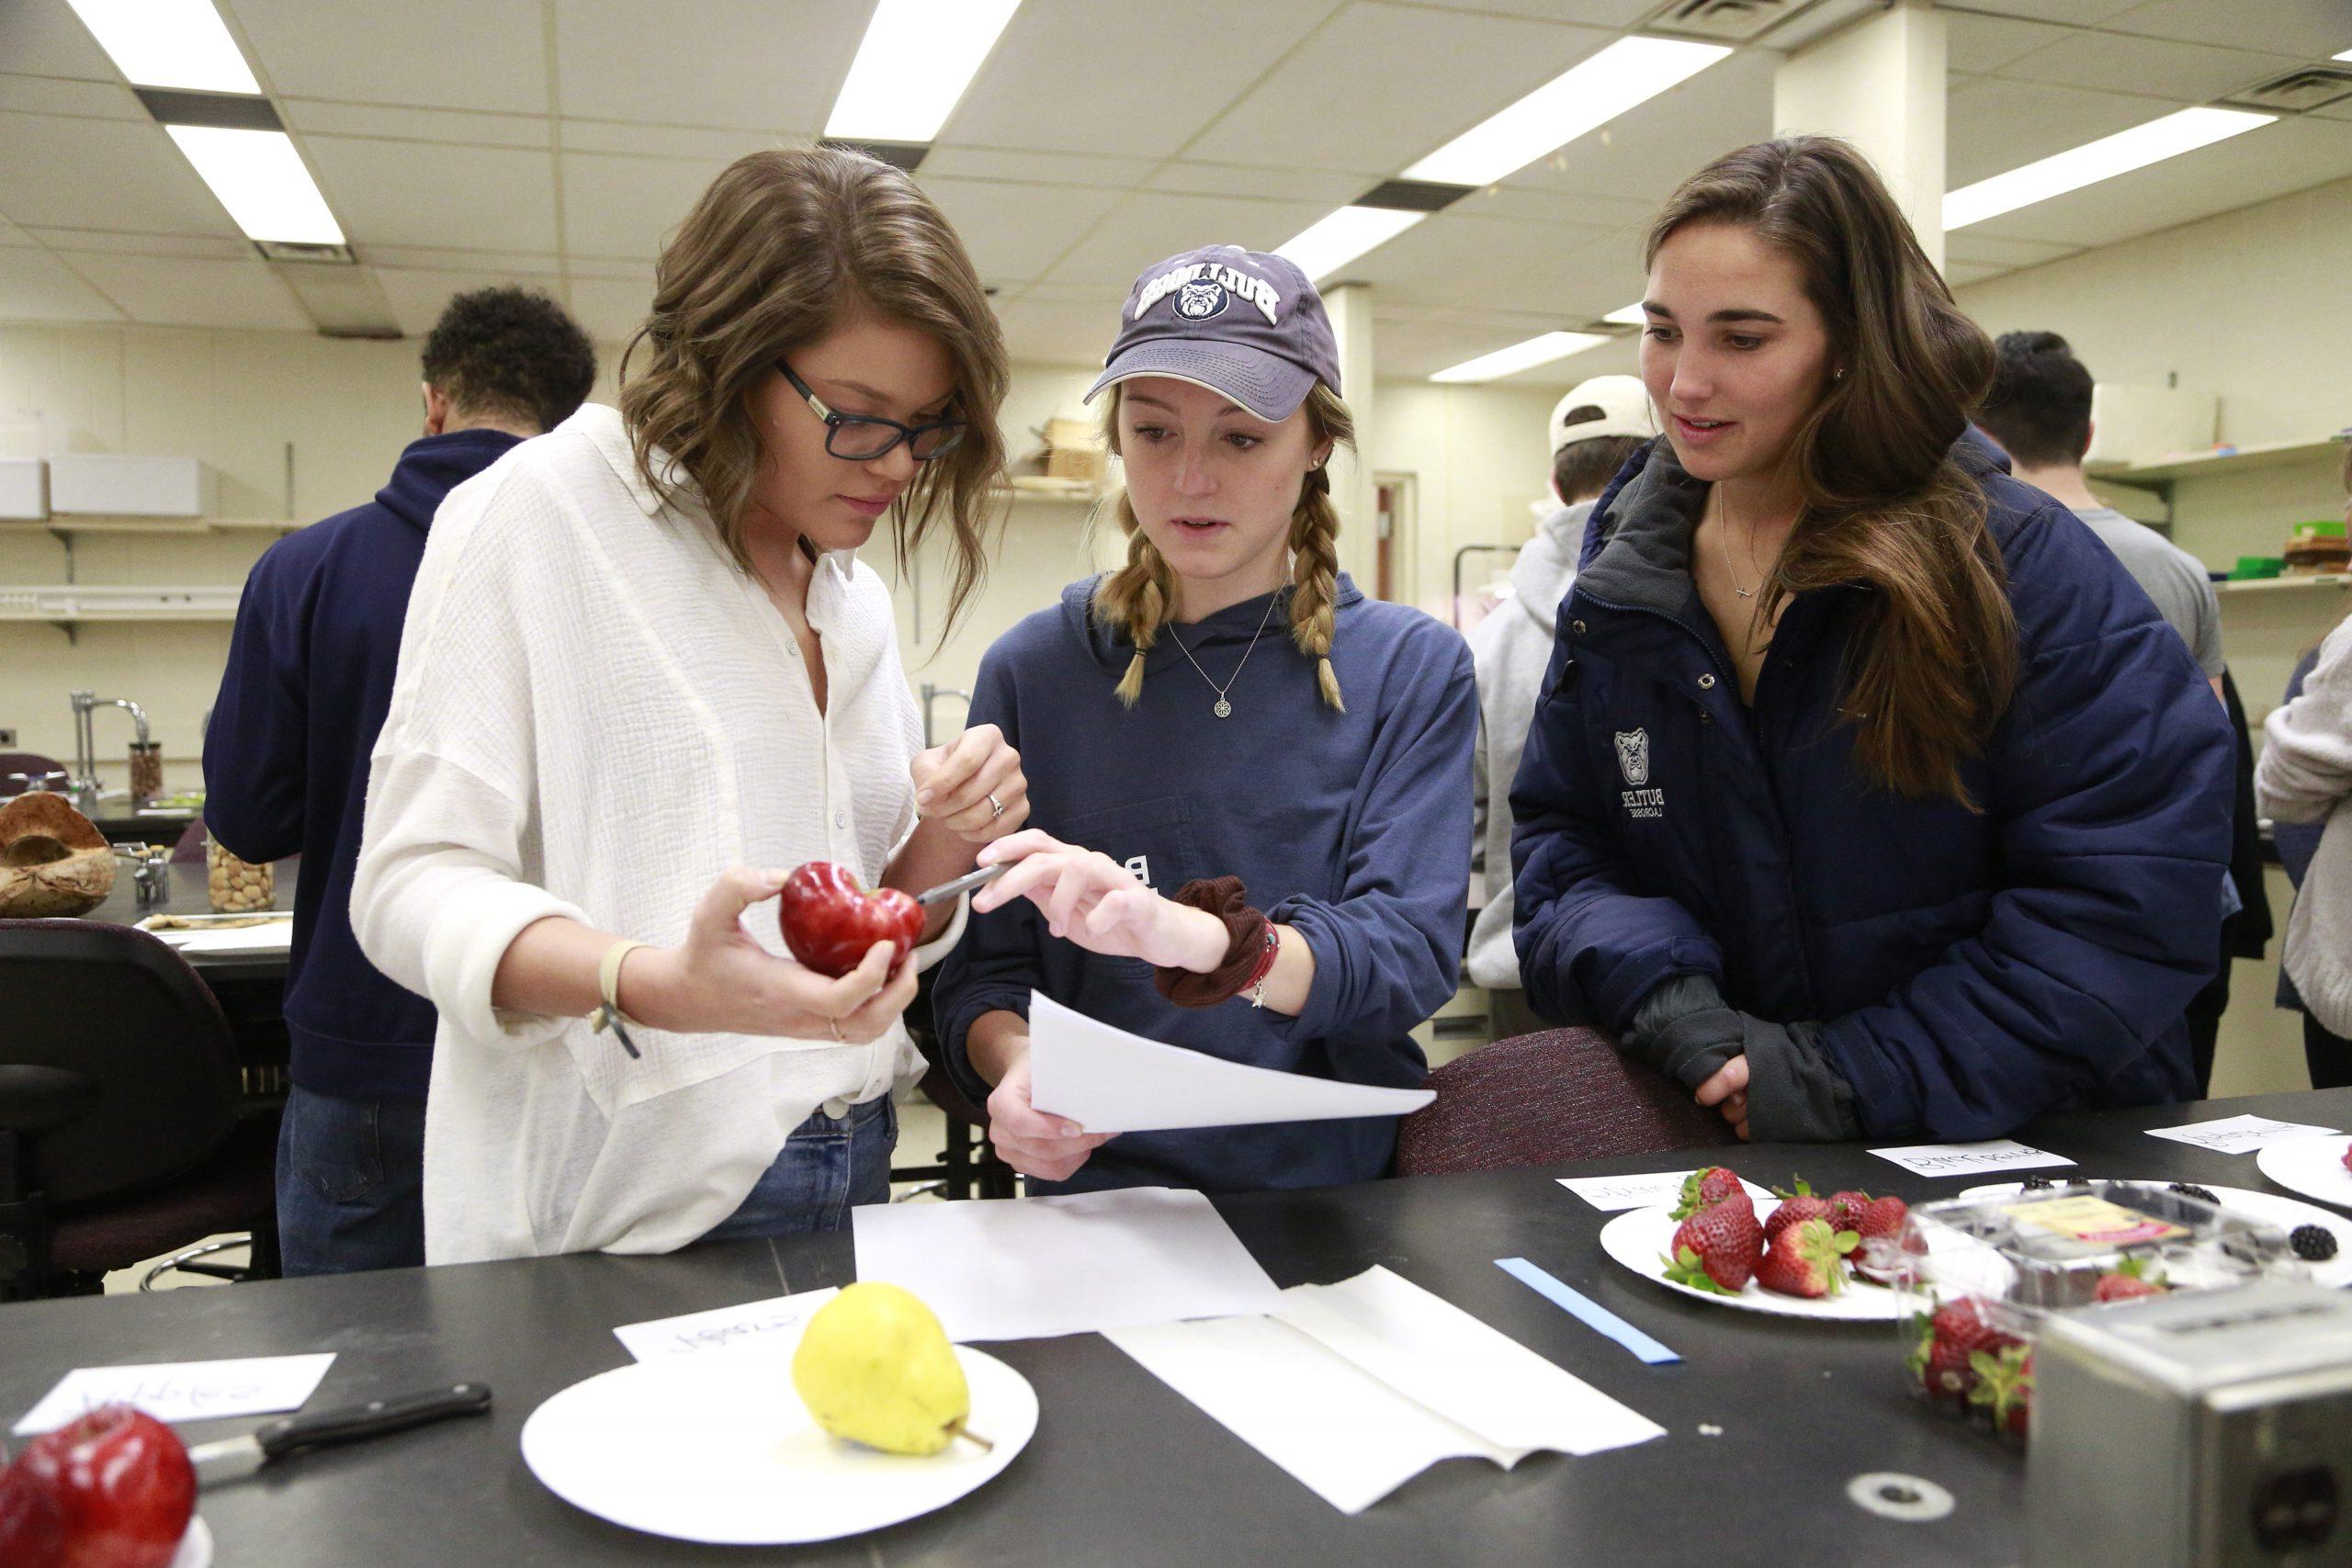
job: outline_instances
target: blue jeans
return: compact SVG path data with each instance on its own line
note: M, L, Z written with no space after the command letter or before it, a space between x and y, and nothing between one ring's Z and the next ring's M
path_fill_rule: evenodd
M284 1275L290 1277L423 1265L424 1257L421 1189L425 1107L423 1099L352 1100L296 1088L288 1089L276 1160L277 1219Z
M888 1202L889 1195L889 1163L897 1134L897 1117L889 1093L849 1108L847 1115L837 1119L820 1110L810 1114L795 1131L736 1212L703 1236L705 1241L786 1235L842 1228L853 1205Z

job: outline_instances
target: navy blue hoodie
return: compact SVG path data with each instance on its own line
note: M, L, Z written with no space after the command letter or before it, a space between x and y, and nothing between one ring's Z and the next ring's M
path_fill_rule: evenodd
M254 863L301 853L284 1012L291 1041L291 1077L302 1089L347 1098L424 1098L436 1020L434 1006L385 976L362 955L351 929L348 899L361 838L370 754L388 709L409 597L433 515L448 491L494 463L521 439L501 431L475 428L418 439L405 449L390 479L372 502L312 525L274 545L253 568L239 606L228 662L205 739L206 824L230 852Z
M1284 609L1261 596L1161 634L1148 658L1141 701L1130 710L1114 694L1133 645L1090 616L1092 581L1066 588L1059 606L1029 615L990 648L980 666L969 723L997 723L1022 754L1035 829L1119 860L1165 896L1194 878L1239 875L1252 903L1306 939L1317 967L1305 1012L1292 1019L1237 998L1209 1009L1180 1009L1159 996L1148 964L1093 954L1048 934L1029 900L975 918L935 983L934 1010L951 1073L977 1100L989 1092L965 1051L969 1024L991 1009L1026 1015L1032 987L1091 1017L1150 1038L1252 1066L1375 1086L1418 1087L1427 1063L1409 1032L1454 993L1465 931L1476 690L1462 637L1418 609L1366 599L1340 576L1331 658L1347 711L1321 703L1314 666L1291 642ZM1032 1182L1035 1191L1161 1184L1224 1192L1357 1181L1384 1176L1395 1152L1396 1121L1377 1119L1126 1134L1096 1150L1068 1184ZM1230 718L1212 715L1215 694L1176 640L1221 681L1233 673Z

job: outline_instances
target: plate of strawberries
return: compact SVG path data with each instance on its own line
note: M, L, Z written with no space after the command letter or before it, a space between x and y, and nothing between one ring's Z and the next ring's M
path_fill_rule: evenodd
M1677 1202L1626 1211L1603 1226L1600 1244L1614 1262L1689 1296L1737 1309L1793 1316L1850 1321L1897 1321L1903 1303L1894 1285L1903 1269L1907 1207L1901 1199L1847 1190L1821 1198L1803 1181L1764 1204L1752 1201L1738 1177L1727 1168L1713 1167L1691 1173Z

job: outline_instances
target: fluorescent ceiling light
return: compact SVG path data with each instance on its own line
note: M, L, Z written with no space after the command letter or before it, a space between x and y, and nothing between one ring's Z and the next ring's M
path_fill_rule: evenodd
M1404 171L1404 178L1477 186L1493 183L1685 80L1733 52L1726 47L1638 37L1617 41L1493 116Z
M1613 340L1601 334L1560 331L1546 333L1434 373L1430 378L1438 382L1479 382L1496 379L1582 352Z
M345 236L291 141L284 132L171 124L165 129L249 239L321 244L343 244Z
M825 137L837 140L914 143L930 142L955 107L1019 5L1020 0L879 0L824 130Z
M1326 276L1429 217L1427 212L1350 205L1337 209L1275 250L1299 266L1312 281L1320 282Z
M2193 107L2177 112L1945 194L1941 217L1946 231L1962 228L2219 141L2274 121L2275 116L2209 107Z
M1647 316L1642 302L1638 301L1610 312L1600 319L1609 323L1638 326L1647 325Z
M129 82L139 85L258 96L261 88L210 0L69 0L73 9Z
M2333 58L2337 61L2344 62L2352 62L2352 50L2348 50L2336 53Z

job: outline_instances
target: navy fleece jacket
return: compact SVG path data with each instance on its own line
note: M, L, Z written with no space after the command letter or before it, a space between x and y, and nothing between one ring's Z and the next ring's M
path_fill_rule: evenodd
M218 841L241 858L257 863L301 853L284 1013L290 1035L292 1080L307 1089L347 1098L424 1098L436 1020L433 1005L386 977L361 954L351 928L348 899L361 837L370 754L388 708L408 602L433 515L448 491L492 465L520 441L505 432L476 428L418 439L405 449L390 481L370 502L312 525L274 545L254 567L240 603L228 662L205 739L206 823Z
M1030 615L990 648L980 667L969 723L997 723L1022 754L1035 828L1119 860L1165 896L1196 877L1240 876L1252 904L1305 937L1317 964L1306 1008L1296 1019L1252 1008L1244 998L1193 1010L1164 1001L1142 961L1098 956L1048 934L1029 900L974 919L934 987L934 1010L951 1070L968 1095L986 1098L965 1048L971 1021L991 1009L1026 1015L1032 987L1093 1018L1156 1040L1258 1066L1375 1086L1418 1087L1427 1066L1409 1032L1454 993L1465 931L1476 692L1469 652L1458 633L1416 608L1366 599L1341 575L1331 657L1347 711L1321 703L1314 666L1291 642L1283 608L1261 596L1161 634L1148 658L1141 701L1130 710L1114 694L1133 644L1091 619L1091 581L1067 588L1059 606ZM1068 1184L1032 1182L1032 1190L1075 1190L1159 1184L1222 1192L1357 1181L1384 1176L1395 1153L1396 1122L1377 1119L1125 1134L1098 1149ZM1177 642L1220 681L1233 675L1230 718L1214 716L1215 694Z

